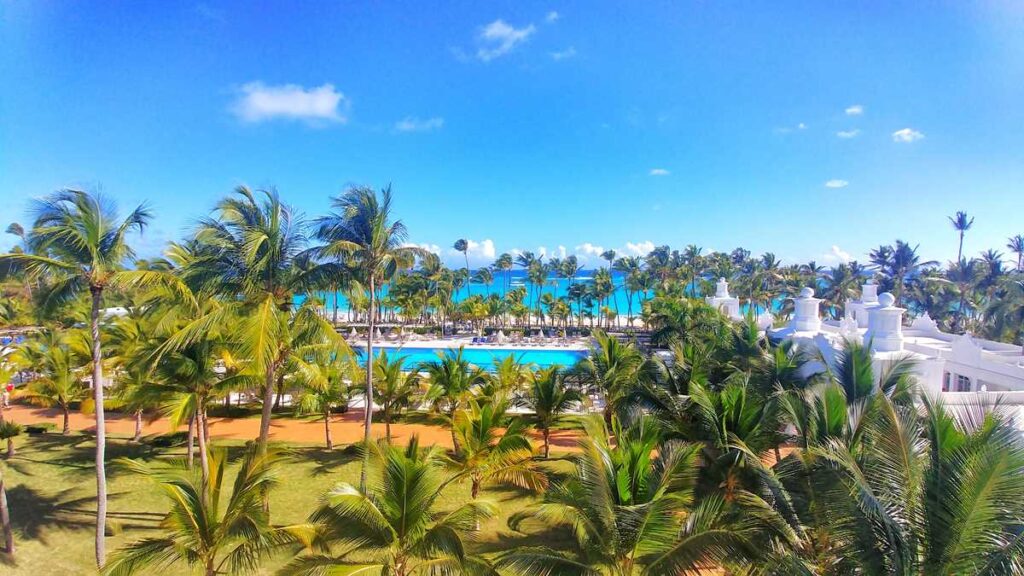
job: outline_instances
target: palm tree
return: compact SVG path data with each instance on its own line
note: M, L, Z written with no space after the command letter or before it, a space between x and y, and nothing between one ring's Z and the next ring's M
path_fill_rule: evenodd
M48 330L38 338L29 341L16 352L14 360L18 365L30 366L36 376L21 394L32 404L45 407L56 407L61 411L63 419L62 435L70 435L70 411L73 404L81 402L89 397L89 390L82 382L80 371L84 363L80 358L82 350L75 351L72 346L83 347L84 337L75 338L74 332L66 338L55 330Z
M347 483L340 483L324 496L324 503L312 516L309 526L292 529L293 534L311 553L297 557L279 573L285 576L336 574L388 574L396 576L409 576L413 574L471 574L482 572L493 574L484 559L467 553L465 542L480 520L493 516L497 510L492 503L480 500L464 502L451 509L442 510L440 500L444 487L454 479L445 478L443 472L443 451L437 446L422 451L414 435L406 448L366 445L373 457L374 476L366 489L359 489Z
M649 417L626 429L613 422L614 446L609 441L609 432L600 418L589 418L586 423L586 434L580 442L582 451L569 478L548 490L542 503L510 517L509 526L519 531L530 520L567 528L575 541L569 554L546 546L516 548L500 556L497 565L513 574L553 576L558 575L629 576L643 574L663 576L696 573L712 565L737 562L754 554L755 543L764 540L758 525L762 512L753 504L742 511L717 496L709 496L695 504L698 447L677 441L660 442L658 426ZM744 502L764 504L756 495L743 493Z
M379 395L378 400L385 425L385 437L387 442L391 443L391 424L394 418L400 416L402 411L411 404L415 394L419 391L421 378L419 368L415 367L410 370L404 368L405 360L404 356L388 355L383 349L373 363Z
M526 425L521 419L507 417L508 401L500 397L468 400L467 407L459 410L452 421L453 432L458 439L460 451L452 463L461 476L468 476L471 481L471 498L476 500L484 483L494 482L536 491L547 487L547 478L542 471L538 470L532 461L533 449L526 432Z
M390 186L381 190L379 199L375 190L367 187L352 188L343 194L332 199L333 213L315 220L316 237L324 243L317 251L324 256L343 257L349 260L367 282L369 295L368 333L366 358L373 358L373 342L376 306L376 292L379 282L393 276L397 270L410 268L414 265L416 257L426 257L426 252L418 248L404 245L408 235L406 227L401 221L392 221L391 215L392 195ZM364 418L364 442L369 443L371 438L372 416L374 400L373 370L366 370L366 380ZM360 486L365 487L365 462Z
M470 292L469 288L469 284L471 281L471 276L468 259L468 252L469 244L466 239L459 239L454 243L453 248L457 251L463 253L465 260L465 266L467 282L466 293L468 298Z
M1019 271L1024 270L1022 267L1022 259L1024 259L1024 235L1019 234L1009 238L1006 246L1009 250L1017 255L1017 259L1016 270Z
M297 414L320 414L324 420L325 445L328 451L333 450L334 446L332 438L330 422L331 413L335 407L347 405L350 396L354 389L349 383L358 381L360 368L351 350L345 351L323 350L308 359L293 358L293 373L301 390L295 402Z
M44 305L54 305L69 301L86 290L91 295L91 313L90 318L91 340L92 387L94 392L96 431L97 512L95 538L95 553L97 565L102 567L105 561L105 532L107 497L105 467L105 439L103 359L101 347L100 315L104 292L109 287L122 287L154 279L154 273L142 271L125 271L122 265L134 256L127 239L130 232L143 230L152 217L146 206L139 206L124 219L119 221L115 207L101 196L77 190L63 190L34 203L35 219L28 241L36 253L0 254L0 261L7 259L23 264L30 274L46 273L50 280L50 288L43 300Z
M529 392L523 400L524 405L534 413L534 425L541 431L543 440L543 457L548 459L550 448L550 430L561 420L560 415L583 401L583 395L577 390L566 385L566 374L560 366L553 366L539 371L534 374Z
M7 448L5 456L8 459L13 458L16 453L14 442L15 438L23 433L23 427L11 420L6 420L0 423L0 440L6 440L7 444Z
M222 448L210 450L210 483L208 491L195 471L184 468L164 468L129 459L119 461L126 467L152 480L168 499L171 508L161 523L162 535L145 538L132 543L117 552L103 571L104 576L126 576L138 573L148 574L165 572L180 564L185 564L192 570L199 569L207 576L256 572L264 559L285 540L285 531L272 526L263 504L264 495L278 483L277 471L282 461L281 453L271 448L255 446L248 449L243 458L230 495L224 494L225 469L227 465L227 451Z
M625 344L601 331L594 331L593 342L586 356L571 368L571 374L579 380L581 384L603 393L605 402L604 417L606 422L611 422L612 415L616 413L623 414L628 407L628 401L633 390L637 383L644 364L644 356L631 344Z
M495 269L504 272L505 278L503 289L503 295L508 292L510 283L510 273L514 263L512 255L508 253L501 253L495 261L494 265Z
M244 319L237 327L252 369L264 377L264 390L259 439L265 445L269 437L275 386L287 356L287 327L296 292L317 284L310 272L300 265L306 243L302 218L283 202L275 190L260 191L261 199L249 188L240 185L234 193L218 202L215 207L216 218L203 219L195 233L195 248L181 267L182 278L198 293L212 293L224 297L224 306L192 322L176 340L201 337L207 325L220 323L226 314ZM331 270L336 272L337 264L332 263Z
M948 218L952 226L959 234L959 242L957 260L958 263L962 258L962 252L964 236L966 232L970 229L973 224L974 218L970 217L963 211L957 211L954 216Z
M474 386L485 381L486 376L483 370L471 364L464 356L464 347L455 350L449 349L443 353L438 353L438 360L423 364L422 370L429 379L430 385L425 398L432 403L435 409L443 413L449 422L453 422L456 414L470 396ZM454 426L451 431L454 451L458 456L461 449Z

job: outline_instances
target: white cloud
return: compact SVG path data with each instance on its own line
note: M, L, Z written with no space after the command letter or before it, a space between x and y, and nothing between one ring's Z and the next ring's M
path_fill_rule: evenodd
M864 110L863 105L858 104L849 106L845 110L845 114L849 116L858 116L863 114Z
M535 26L531 24L522 28L516 28L506 23L502 19L498 19L482 28L479 34L478 39L482 45L477 52L477 57L481 60L486 62L504 55L508 53L518 45L526 41L536 30Z
M821 260L831 265L835 265L841 263L848 263L853 260L851 255L836 245L832 245L831 251L821 256Z
M854 129L846 131L838 131L836 134L837 137L844 139L850 139L855 137L859 135L861 131L858 129Z
M556 11L549 11L545 17L545 21L548 23L553 23L560 19L560 14Z
M789 127L789 126L777 128L774 131L779 134L787 134L791 133L795 130L803 131L807 129L807 125L803 122L799 122L795 127Z
M669 170L661 168L654 168L649 171L649 176L666 176L670 174Z
M550 55L553 60L558 61L571 58L576 55L576 51L574 47L570 46L570 47L560 51L551 52Z
M293 84L271 86L265 85L261 82L251 82L241 86L239 98L232 107L234 114L243 121L253 123L280 118L305 121L311 123L346 123L350 101L330 83L309 89Z
M899 130L892 133L892 138L894 142L905 143L910 143L924 138L924 134L910 128L906 128Z
M827 188L835 189L842 188L848 186L849 182L845 180L839 179L831 179L826 181L824 185Z
M798 123L797 128L799 130L804 130L808 127L807 126L805 123L801 122L802 123Z
M584 242L584 243L575 247L575 251L578 257L586 262L591 257L599 257L605 250L602 246L596 245L589 242Z
M426 119L421 119L414 117L407 117L395 123L394 130L398 132L425 132L440 129L444 124L444 119L441 117L434 117Z
M655 248L654 242L648 240L637 243L627 242L625 246L625 251L633 255L640 256L645 256Z

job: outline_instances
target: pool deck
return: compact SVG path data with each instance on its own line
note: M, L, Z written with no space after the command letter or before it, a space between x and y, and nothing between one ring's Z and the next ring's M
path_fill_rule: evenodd
M382 338L374 338L374 348L423 348L428 349L465 347L466 349L497 350L572 351L586 351L588 347L588 340L572 339L563 340L553 339L545 343L534 343L506 341L501 343L495 342L480 344L474 344L471 336L452 338L402 341ZM351 346L365 348L367 339L361 337L356 339L345 338Z

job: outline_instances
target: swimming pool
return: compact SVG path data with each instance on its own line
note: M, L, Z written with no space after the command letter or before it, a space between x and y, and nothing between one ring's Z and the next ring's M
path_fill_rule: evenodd
M520 363L531 364L544 368L557 364L568 368L586 355L586 351L561 349L531 349L477 348L465 347L462 356L469 362L485 370L493 371L493 363L509 356L516 358ZM380 350L385 350L389 356L401 356L403 360L403 367L411 369L424 363L438 361L439 357L452 348L434 348L412 347L405 348L387 347L379 348L375 345L373 354L378 355ZM356 351L361 357L365 355L365 347L355 347Z

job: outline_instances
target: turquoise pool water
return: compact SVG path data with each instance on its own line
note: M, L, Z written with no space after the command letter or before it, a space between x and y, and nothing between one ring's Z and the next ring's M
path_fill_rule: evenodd
M569 367L585 356L586 352L577 350L549 350L477 348L465 347L463 357L469 362L489 371L493 369L493 362L502 360L508 356L512 356L522 363L531 363L539 367L549 367L556 364L562 366ZM391 356L401 356L403 360L403 366L407 368L414 368L425 362L437 361L449 348L398 348L386 347L382 348ZM365 355L365 350L357 348L357 352L361 357ZM375 356L380 349L375 346L374 350Z

